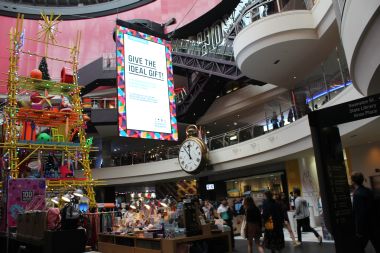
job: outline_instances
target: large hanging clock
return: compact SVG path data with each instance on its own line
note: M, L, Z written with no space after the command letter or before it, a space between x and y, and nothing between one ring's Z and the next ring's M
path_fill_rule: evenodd
M197 137L198 129L195 125L191 125L186 128L187 139L180 145L179 154L178 158L180 167L186 172L192 174L197 174L206 166L207 162L207 147L201 139Z

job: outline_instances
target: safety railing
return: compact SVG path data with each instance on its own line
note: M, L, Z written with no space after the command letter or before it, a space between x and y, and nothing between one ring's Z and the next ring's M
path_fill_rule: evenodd
M255 122L255 123L234 129L221 134L211 136L205 135L204 140L209 150L215 150L244 142L276 130L292 123L305 116L310 111L319 109L323 104L331 100L337 95L346 87L352 84L352 81L346 83L342 83L338 85L332 85L328 87L328 90L321 90L312 94L307 97L307 101L302 108L293 106L284 110L271 112L271 116L265 112L262 119ZM111 159L103 164L103 167L107 167L138 164L159 161L176 158L178 157L179 145L167 147L162 146L143 152L129 152L121 154L114 154ZM313 103L321 105L318 107L313 107Z
M217 58L221 58L225 60L233 60L233 50L232 43L237 34L246 27L256 21L271 15L283 12L295 10L311 10L317 0L253 0L251 1L242 1L231 15L220 23L220 26L213 27L207 31L207 35L203 36L198 36L197 40L187 39L174 39L172 42L174 52L178 52L190 54L198 56L205 56Z

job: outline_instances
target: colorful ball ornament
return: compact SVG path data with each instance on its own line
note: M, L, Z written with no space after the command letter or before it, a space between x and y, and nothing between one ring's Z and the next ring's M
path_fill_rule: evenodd
M30 77L36 79L42 79L42 72L38 69L33 69L30 73Z
M83 114L83 119L85 122L90 121L90 117L86 114Z
M49 142L51 141L51 136L49 134L45 133L40 133L37 138L38 141Z

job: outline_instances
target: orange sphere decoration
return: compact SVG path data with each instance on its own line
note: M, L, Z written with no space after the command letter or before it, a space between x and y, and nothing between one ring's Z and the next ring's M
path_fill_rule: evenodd
M42 72L38 69L33 69L30 73L30 77L36 79L42 79Z
M86 114L83 114L83 119L85 122L90 121L90 117Z

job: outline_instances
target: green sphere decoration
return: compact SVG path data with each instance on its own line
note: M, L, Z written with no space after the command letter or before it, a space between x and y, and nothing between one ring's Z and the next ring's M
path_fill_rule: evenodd
M51 141L51 136L49 134L45 133L40 133L37 138L38 141L49 142Z

